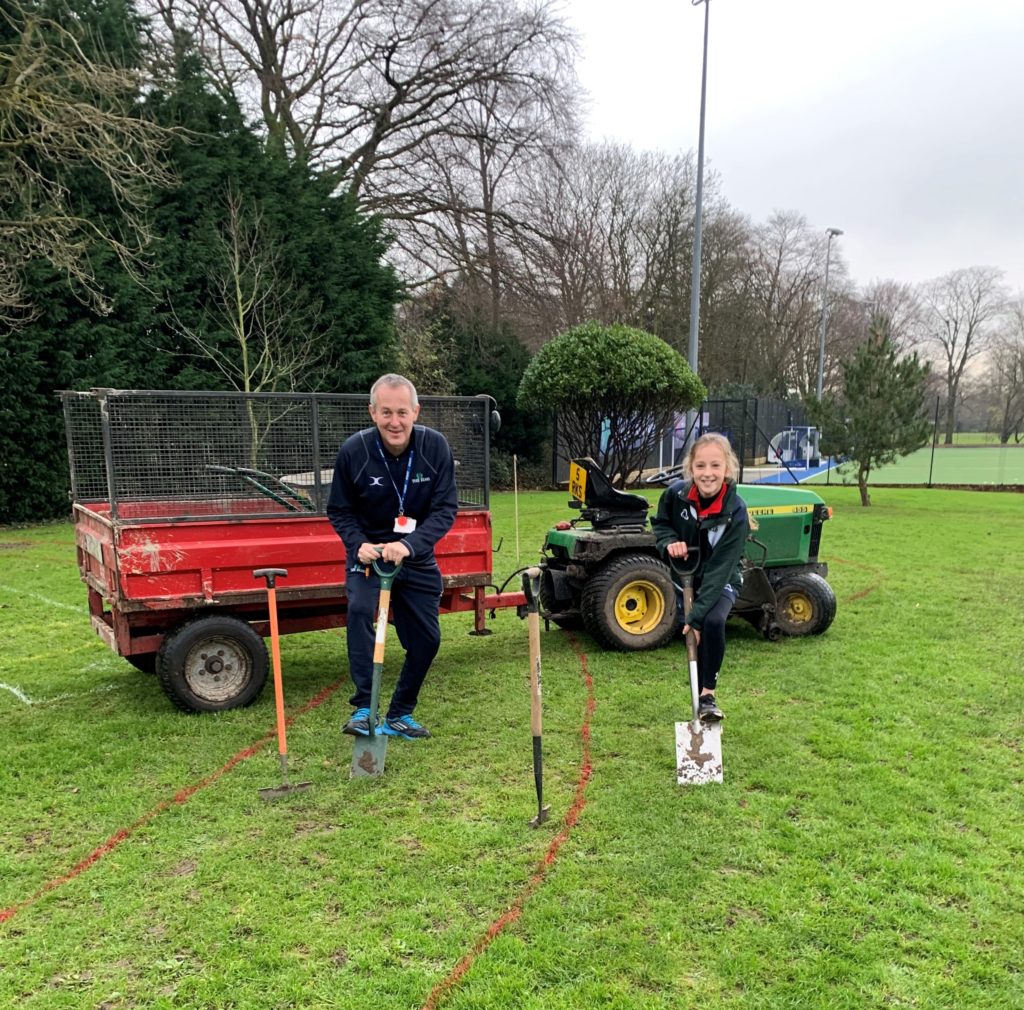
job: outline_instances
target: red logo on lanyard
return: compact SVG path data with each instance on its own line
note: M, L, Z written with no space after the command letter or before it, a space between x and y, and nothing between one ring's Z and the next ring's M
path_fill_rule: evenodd
M396 519L396 524L400 527L407 525L407 518L403 515L399 515Z

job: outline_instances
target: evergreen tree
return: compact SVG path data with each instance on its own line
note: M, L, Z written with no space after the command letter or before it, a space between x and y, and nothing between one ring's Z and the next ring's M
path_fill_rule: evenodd
M925 382L929 366L919 361L916 353L899 360L885 317L876 317L871 326L869 339L841 367L843 374L842 390L840 396L828 395L822 401L812 400L808 402L808 413L821 432L822 450L832 455L847 457L855 462L862 506L870 505L867 482L872 470L918 450L927 443L931 429L923 410Z
M463 396L490 395L501 415L501 427L492 440L492 485L511 484L512 456L516 455L521 463L542 464L549 427L547 414L544 410L522 407L517 402L519 385L530 360L529 353L506 323L493 324L485 307L475 309L460 302L457 292L451 288L438 286L405 307L405 329L428 337L433 346L431 353L445 356L446 377L451 392Z
M213 91L186 39L178 40L171 91L153 93L146 104L158 121L186 130L170 151L181 183L158 196L154 208L154 227L160 236L155 252L157 275L152 286L159 291L148 343L155 353L174 357L176 374L171 383L177 388L247 388L245 380L231 381L213 363L227 358L236 377L246 372L239 358L238 333L231 329L223 292L225 280L224 240L230 227L229 206L239 207L242 228L257 228L255 254L276 265L273 297L279 299L279 322L293 340L316 344L315 366L293 375L271 377L261 389L301 388L340 392L364 391L387 366L393 351L393 307L401 289L392 270L381 263L387 246L378 222L358 214L349 198L334 196L326 184L266 149L263 141L245 126L236 103Z
M245 125L236 104L213 91L185 38L176 47L163 87L152 89L140 107L158 123L180 129L167 154L178 183L153 195L149 224L156 237L148 251L149 271L141 284L109 250L97 245L88 249L92 272L113 310L104 316L75 297L64 277L44 262L32 263L26 273L28 291L38 313L31 323L0 337L0 522L41 520L66 512L68 480L63 420L55 390L106 386L128 388L226 388L227 381L182 333L191 327L227 353L232 353L232 334L209 329L226 195L234 191L261 216L262 239L280 264L295 307L315 307L305 338L320 343L316 372L290 380L295 388L364 392L376 376L389 367L393 345L393 307L400 290L393 271L382 263L386 243L378 222L360 215L346 197L335 197L324 183L266 152L260 139ZM74 0L78 16L107 57L137 60L142 52L142 27L130 6L119 0ZM79 215L116 222L119 207L95 173L82 169L68 177L71 202Z
M24 294L34 314L20 325L0 332L0 522L45 520L67 511L67 461L63 419L56 391L60 389L134 385L136 374L131 361L149 319L148 298L111 246L97 240L84 248L85 274L92 277L103 301L114 308L108 313L69 284L66 274L42 255L23 269ZM122 0L43 0L24 9L73 32L85 57L115 68L137 68L141 50L141 21ZM90 164L62 165L60 179L68 191L67 208L72 214L99 225L99 231L117 234L122 225L118 201L103 173Z

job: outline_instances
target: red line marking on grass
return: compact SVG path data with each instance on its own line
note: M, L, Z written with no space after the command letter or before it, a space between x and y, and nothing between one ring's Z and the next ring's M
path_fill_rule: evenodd
M844 604L864 598L872 593L879 588L880 583L876 583L851 595L843 600Z
M509 907L475 942L468 953L463 956L447 977L435 986L421 1010L435 1010L458 984L476 960L507 927L517 921L522 914L524 905L544 881L548 871L555 862L559 852L579 818L586 804L586 790L592 775L592 766L590 745L591 719L596 706L592 678L589 672L586 654L581 651L575 638L571 633L567 633L580 659L581 671L587 692L587 700L580 732L582 744L581 764L573 802L566 814L561 829L552 841L534 873L530 876Z
M842 601L844 605L847 603L861 599L869 595L878 589L882 583L880 581L854 593ZM848 565L852 567L877 573L877 567L865 563L846 560L842 558L834 557L830 557L833 562L843 565Z
M877 565L863 562L850 560L830 555L829 558L830 563L835 563L877 573L879 569Z
M251 745L235 754L222 766L204 778L175 792L171 799L161 801L129 825L120 829L67 872L48 881L31 896L5 909L0 909L0 923L6 922L19 912L36 902L50 892L70 882L94 865L128 839L138 830L174 804L183 804L196 793L212 784L240 763L255 755L268 743L276 738L276 730L267 733ZM332 695L341 685L340 681L324 689L293 712L286 720L286 725L291 725L297 717L318 707Z

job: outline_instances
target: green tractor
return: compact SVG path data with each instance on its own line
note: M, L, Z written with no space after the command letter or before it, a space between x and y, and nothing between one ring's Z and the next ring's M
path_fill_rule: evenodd
M670 568L660 556L646 514L651 505L643 496L616 490L592 458L572 460L570 471L570 506L580 510L579 518L558 523L546 536L540 588L540 608L546 619L562 627L582 627L606 648L624 651L654 649L667 643L680 626L676 587ZM746 619L768 639L824 633L834 619L837 601L827 580L827 565L818 561L822 525L832 513L819 496L808 489L773 485L740 485L739 492L758 527L747 540L743 586L731 615Z

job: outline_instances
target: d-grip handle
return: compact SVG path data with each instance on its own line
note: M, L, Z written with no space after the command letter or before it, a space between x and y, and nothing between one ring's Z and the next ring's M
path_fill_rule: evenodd
M256 580L263 578L266 580L267 588L271 589L275 588L275 582L277 577L284 578L288 576L288 570L284 569L268 568L253 571L253 575Z

